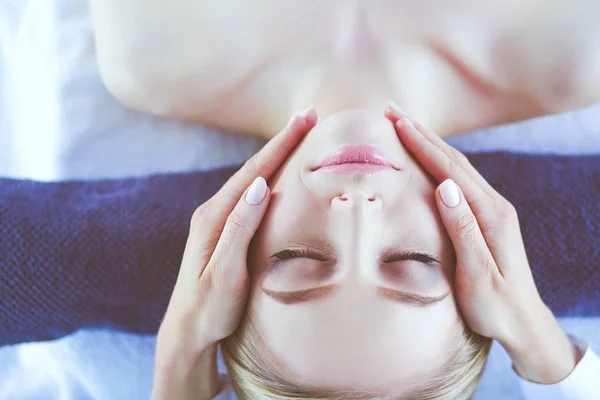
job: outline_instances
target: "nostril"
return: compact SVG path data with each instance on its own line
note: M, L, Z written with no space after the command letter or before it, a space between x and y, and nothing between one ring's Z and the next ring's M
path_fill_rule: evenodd
M340 195L339 198L341 201L347 201L348 199L347 197L343 196Z
M375 197L371 197L367 200L370 202L374 202L375 201Z

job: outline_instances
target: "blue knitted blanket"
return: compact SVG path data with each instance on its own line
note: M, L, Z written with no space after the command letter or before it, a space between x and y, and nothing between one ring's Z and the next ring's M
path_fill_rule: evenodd
M0 179L0 345L20 342L55 339L84 327L106 328L145 334L156 332L174 286L193 210L215 193L237 168L109 181L44 183L20 180ZM536 281L544 299L558 316L600 316L600 157L570 157L488 153L468 156L475 166L497 190L512 202L518 210L527 251Z

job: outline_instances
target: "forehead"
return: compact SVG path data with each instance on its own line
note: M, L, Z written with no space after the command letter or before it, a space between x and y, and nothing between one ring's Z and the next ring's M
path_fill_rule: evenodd
M366 293L348 288L333 297L317 304L295 307L280 306L261 296L253 299L252 306L255 323L269 351L280 363L283 371L298 384L312 386L337 386L345 389L354 386L362 390L387 387L396 390L400 387L408 387L444 365L452 353L460 331L457 314L452 302L445 302L429 309L411 309L380 301Z

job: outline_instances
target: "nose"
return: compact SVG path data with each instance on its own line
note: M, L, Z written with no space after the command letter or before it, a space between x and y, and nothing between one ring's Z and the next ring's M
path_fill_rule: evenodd
M354 190L341 193L334 197L331 201L331 207L335 209L346 208L357 208L382 209L382 202L381 198L374 194L361 190Z

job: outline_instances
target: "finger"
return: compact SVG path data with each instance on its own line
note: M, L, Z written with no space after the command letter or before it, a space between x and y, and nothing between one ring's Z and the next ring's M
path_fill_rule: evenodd
M500 195L481 175L472 165L465 155L450 145L439 136L420 124L411 120L415 128L428 140L434 145L441 149L446 155L454 160L488 195L493 198ZM408 116L396 103L389 101L384 111L385 116L395 125L403 117L410 119Z
M480 186L476 181L471 178L459 164L438 147L430 142L422 133L418 131L408 118L402 117L395 124L397 133L401 141L406 147L415 157L422 166L428 172L440 183L448 179L454 180L461 188L469 204L473 209L478 218L490 210L492 204L492 199Z
M262 177L257 177L237 203L227 219L221 235L206 268L211 269L211 274L218 279L226 279L228 285L235 285L242 282L247 274L246 267L246 259L250 242L259 226L266 211L270 195L266 180Z
M269 180L273 174L287 158L306 134L314 127L317 121L317 113L311 108L300 115L294 116L280 133L272 139L237 172L228 181L213 199L209 200L211 203L212 215L225 216L221 221L229 214L248 185L258 176L262 176L265 180Z
M499 273L496 263L479 226L477 219L469 206L457 184L452 179L447 179L436 189L436 202L444 225L453 245L461 268L465 268L467 273L474 277Z
M201 236L203 240L202 247L212 251L218 240L228 215L230 214L236 203L245 189L258 175L268 180L287 158L306 134L316 125L318 118L316 111L310 106L307 110L291 118L285 128L265 145L261 150L245 163L240 170L229 179L219 192L195 211L190 228L190 235Z
M418 123L413 123L416 129L431 143L441 149L444 153L455 161L490 197L494 198L500 195L473 166L465 155L450 145L440 137L426 128L422 125Z
M401 107L395 103L389 100L384 110L384 114L394 125L400 118L405 117L409 117Z

